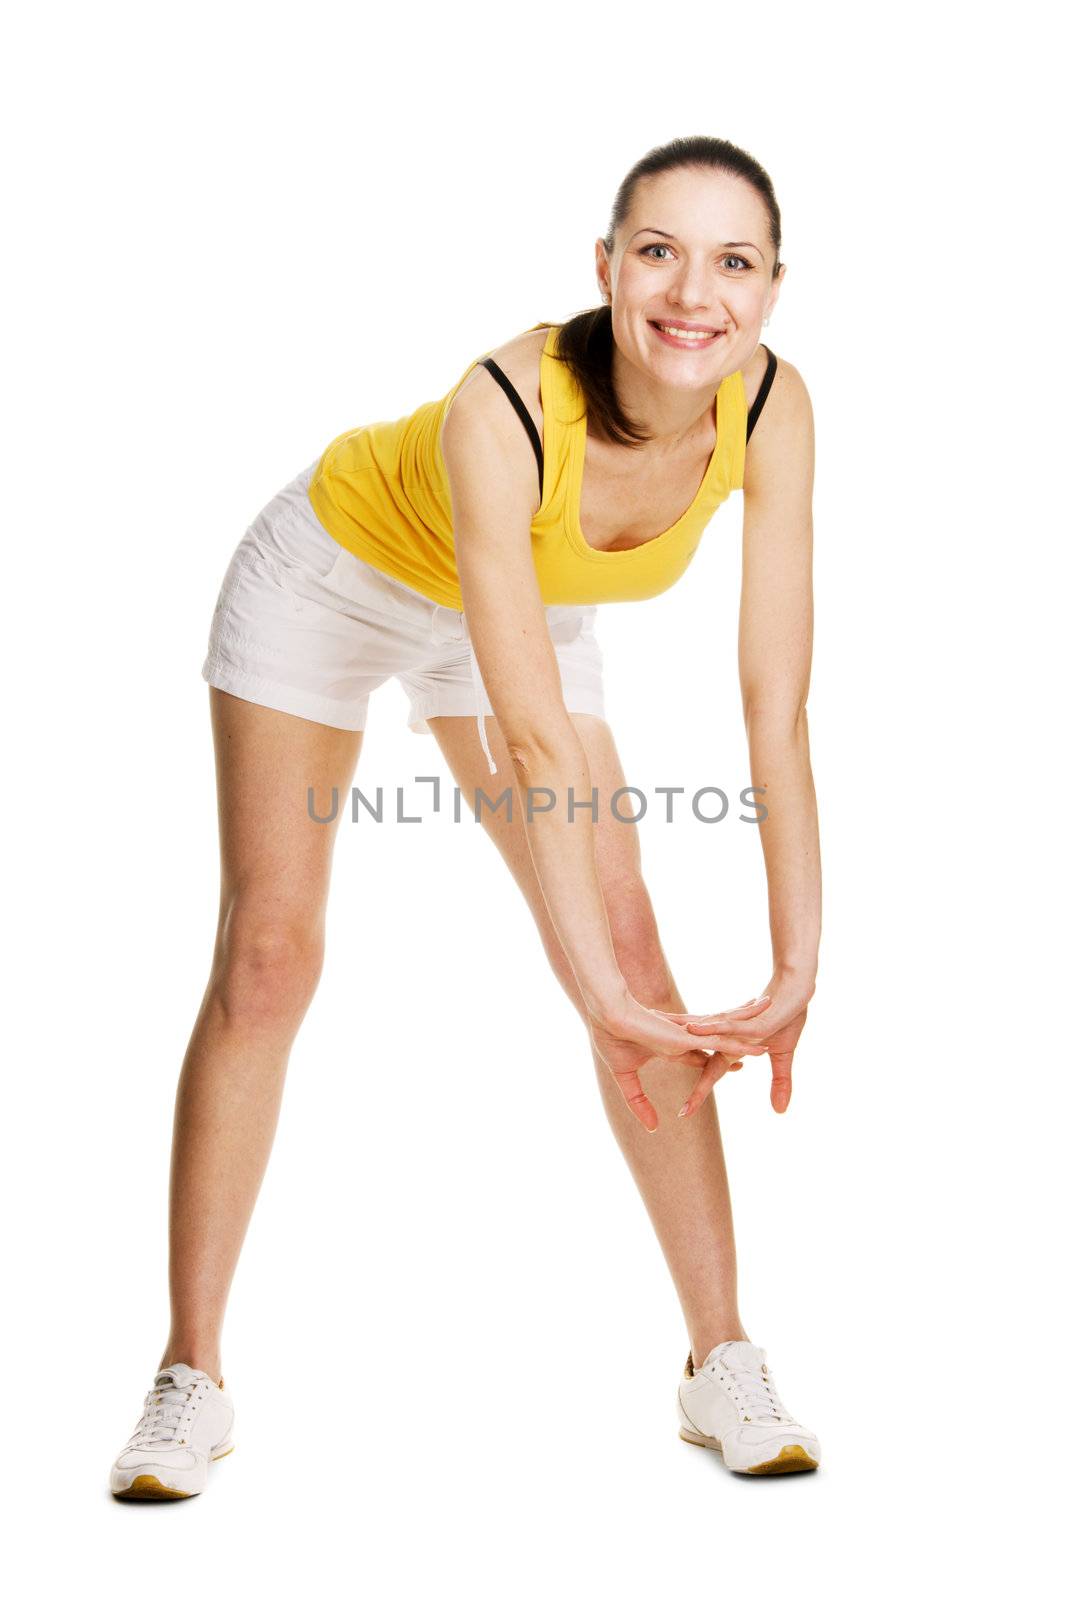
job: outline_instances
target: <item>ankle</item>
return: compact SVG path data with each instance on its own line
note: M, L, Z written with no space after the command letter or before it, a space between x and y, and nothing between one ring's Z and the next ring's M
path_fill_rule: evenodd
M194 1343L182 1344L171 1342L159 1364L158 1371L179 1361L190 1367L205 1372L217 1384L221 1382L222 1369L218 1351L205 1350Z
M700 1338L691 1341L691 1354L694 1370L699 1370L709 1353L720 1343L731 1340L748 1341L748 1336L743 1330L739 1322L732 1325L724 1325L723 1329L714 1331Z

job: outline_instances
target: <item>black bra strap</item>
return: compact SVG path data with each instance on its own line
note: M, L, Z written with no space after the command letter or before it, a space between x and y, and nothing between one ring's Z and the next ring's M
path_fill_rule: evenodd
M542 499L544 487L544 461L542 445L532 418L513 384L491 356L479 361L491 374L508 396L516 412L522 421L533 447L538 466L539 486ZM758 392L748 413L746 440L750 439L771 388L777 369L777 358L769 346L764 346L768 355L768 364Z
M508 396L513 406L523 423L532 443L537 461L540 492L542 500L544 489L544 462L542 446L536 427L525 405L511 381L492 358L488 357L481 360L479 364L483 365L492 375Z
M768 356L768 364L758 393L749 411L748 418L746 440L750 438L770 390L777 368L777 359L773 351L769 347L765 346Z

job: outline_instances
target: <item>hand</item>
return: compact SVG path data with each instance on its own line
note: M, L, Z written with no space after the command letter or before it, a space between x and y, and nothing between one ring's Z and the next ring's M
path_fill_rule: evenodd
M746 1025L729 1021L733 1032L744 1035L760 1048L756 1053L766 1053L771 1057L771 1105L776 1112L785 1113L791 1097L793 1056L806 1020L808 1004L814 992L813 984L790 975L776 975L768 986L768 991L760 1000L764 1007L756 1022ZM738 1016L739 1012L728 1012L690 1019L686 1030L697 1036L710 1035L718 1037L725 1022ZM691 1109L696 1109L710 1091L714 1078L705 1085L702 1077L690 1098Z
M760 1053L759 1047L734 1037L731 1027L718 1034L705 1027L705 1044L715 1049L697 1048L685 1024L709 1019L691 1014L670 1014L645 1008L629 994L606 1015L590 1010L587 1019L593 1047L615 1077L625 1101L646 1129L653 1133L659 1125L656 1110L643 1091L638 1072L651 1060L659 1058L681 1061L699 1071L708 1090L723 1074L741 1065L739 1057L746 1053ZM726 1019L753 1011L752 1006L721 1015Z

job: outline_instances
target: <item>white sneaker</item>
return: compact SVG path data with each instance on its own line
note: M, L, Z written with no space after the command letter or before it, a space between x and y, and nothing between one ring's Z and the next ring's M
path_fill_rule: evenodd
M140 1422L110 1471L110 1492L119 1498L148 1499L184 1498L201 1492L205 1485L209 1463L229 1453L234 1448L232 1434L234 1407L228 1395L204 1372L179 1362L158 1371L145 1403Z
M819 1465L822 1451L815 1433L795 1421L781 1402L766 1361L766 1351L748 1341L724 1341L711 1350L700 1369L695 1371L690 1350L677 1398L681 1439L721 1451L724 1463L732 1471L753 1474L773 1474L814 1469Z

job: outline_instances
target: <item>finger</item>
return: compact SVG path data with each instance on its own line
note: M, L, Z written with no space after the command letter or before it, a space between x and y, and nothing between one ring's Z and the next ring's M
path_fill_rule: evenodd
M676 1064L690 1067L701 1073L714 1053L702 1050L692 1049L680 1058L676 1058Z
M723 1053L731 1061L740 1057L767 1054L767 1046L758 1042L721 1035L714 1035L701 1041L707 1048L707 1054ZM672 1055L665 1051L670 1059L685 1059L688 1052L676 1052Z
M712 1014L708 1014L708 1019L713 1020L740 1017L744 1015L754 1015L766 1010L767 1006L773 1003L773 997L769 995L764 995L735 1008Z
M654 1107L645 1094L641 1085L637 1069L617 1068L594 1041L593 1047L595 1054L615 1080L627 1104L637 1118L648 1131L655 1132L658 1126L658 1118Z
M785 1113L790 1100L792 1089L792 1063L794 1051L780 1053L770 1052L770 1059L772 1072L771 1093L772 1108L779 1113Z
M737 1036L731 1029L730 1031L701 1039L702 1044L712 1047L715 1052L721 1052L731 1060L741 1057L768 1054L768 1046L760 1040Z
M685 1046L691 1045L693 1041L687 1038L686 1014L672 1014L659 1011L654 1008L645 1008L649 1018L655 1018L657 1030L661 1037L675 1041Z
M648 1041L650 1054L655 1054L668 1059L679 1059L696 1046L696 1041L685 1027L673 1022L665 1025L661 1033L657 1028L652 1038L642 1032L642 1041ZM736 1044L735 1054L749 1051L752 1045L746 1040L737 1040L724 1033L721 1037L716 1035L701 1035L700 1047L710 1052L720 1047L729 1048L731 1044ZM649 1013L659 1016L659 1012Z
M758 1037L765 1037L777 1030L780 1024L771 1020L771 1015L769 1011L760 1016L744 1019L727 1018L716 1020L712 1018L695 1017L686 1024L687 1031L700 1035L720 1033L729 1030L739 1035Z
M773 1030L762 1027L752 1034L743 1033L741 1025L731 1024L721 1030L708 1032L701 1028L692 1027L678 1030L682 1035L699 1033L703 1047L711 1051L720 1050L731 1053L731 1056L766 1053L763 1041ZM676 1059L685 1053L686 1045L673 1033L673 1026L667 1037L669 1043L657 1038L654 1052L670 1059ZM674 1014L681 1018L686 1014ZM658 1016L665 1014L654 1012Z
M616 1071L614 1075L625 1100L630 1109L646 1129L650 1132L656 1131L658 1126L658 1118L654 1107L643 1091L637 1071Z
M731 1062L728 1056L716 1051L708 1060L698 1081L677 1115L681 1117L691 1116L700 1108L717 1081L729 1071L737 1069L742 1065L741 1061Z
M708 1025L725 1020L758 1015L766 1010L767 1006L773 1003L773 996L765 995L742 1006L716 1013L672 1013L660 1010L657 1014L672 1021Z

